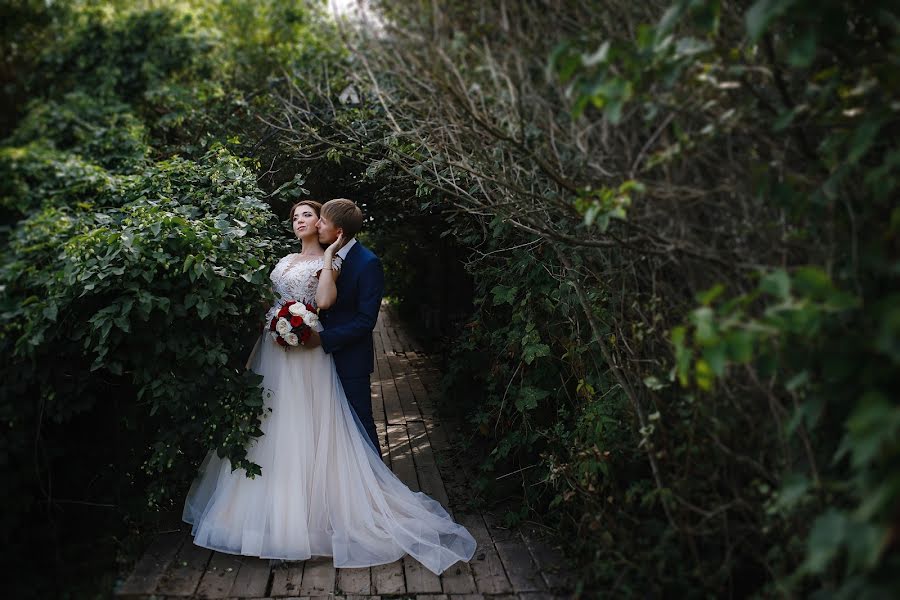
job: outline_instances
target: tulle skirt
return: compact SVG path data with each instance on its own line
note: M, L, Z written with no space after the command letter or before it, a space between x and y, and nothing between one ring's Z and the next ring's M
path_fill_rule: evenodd
M364 567L394 562L407 553L438 575L457 561L470 561L477 543L465 528L455 523L440 504L423 493L410 491L383 463L345 397L331 357L319 349L296 348L285 351L264 333L250 367L263 377L262 388L267 415L260 426L264 433L248 450L248 458L262 467L262 475L250 480L242 469L232 471L229 459L220 459L213 450L207 455L188 494L182 519L191 525L195 544L221 552L287 560L304 560L314 556L332 556L336 567Z

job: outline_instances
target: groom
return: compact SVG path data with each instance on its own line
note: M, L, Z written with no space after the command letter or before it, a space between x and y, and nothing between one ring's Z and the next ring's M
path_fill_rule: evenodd
M304 344L309 348L321 345L324 351L332 355L346 397L376 449L380 449L372 412L370 376L374 369L373 332L377 319L384 290L384 277L379 258L355 239L363 224L363 213L355 203L347 199L333 199L322 206L317 227L320 244L330 245L342 234L345 243L336 256L341 258L340 272L336 280L337 298L334 305L320 315L324 331L314 335Z

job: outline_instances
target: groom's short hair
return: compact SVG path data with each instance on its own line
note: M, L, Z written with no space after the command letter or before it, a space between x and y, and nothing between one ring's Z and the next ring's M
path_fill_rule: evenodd
M332 222L335 226L342 229L344 237L348 240L354 237L361 229L364 218L362 211L354 202L348 199L341 198L339 199L333 199L325 203L321 209L321 215Z

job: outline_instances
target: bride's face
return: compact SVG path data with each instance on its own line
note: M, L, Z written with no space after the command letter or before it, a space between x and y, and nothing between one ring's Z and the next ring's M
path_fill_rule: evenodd
M304 205L297 208L294 212L292 219L292 228L297 238L301 239L305 237L314 236L318 236L315 225L318 220L318 216L314 210L308 206Z

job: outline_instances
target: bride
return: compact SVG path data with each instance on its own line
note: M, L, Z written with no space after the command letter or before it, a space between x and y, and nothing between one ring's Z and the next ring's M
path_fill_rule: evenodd
M469 561L477 545L468 531L454 521L440 504L423 493L410 491L385 465L346 398L332 358L319 347L282 348L263 332L249 367L264 378L261 385L266 415L261 426L263 433L248 449L248 459L262 466L262 477L248 478L243 470L232 471L230 462L211 451L204 460L186 498L182 519L191 525L195 544L221 552L287 560L305 560L313 556L332 556L335 568L364 567L394 562L408 553L437 575L458 561ZM336 295L333 277L318 278L323 269L333 268L333 276L339 276L339 258L333 257L341 243L340 239L323 251L316 230L321 204L306 200L293 206L290 213L293 229L302 244L301 252L284 256L270 273L274 288L280 299L267 315L269 320L289 298L308 303L333 303Z

